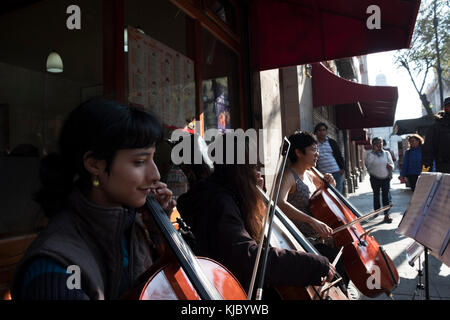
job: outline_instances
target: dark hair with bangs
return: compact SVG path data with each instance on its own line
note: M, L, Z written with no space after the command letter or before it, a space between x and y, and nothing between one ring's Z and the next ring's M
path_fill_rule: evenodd
M87 152L91 152L89 156L106 161L106 172L108 173L118 150L144 148L158 145L162 138L162 127L158 119L153 115L145 110L120 104L114 101L97 98L83 103L69 114L61 130L59 141L59 154L52 154L41 160L40 176L42 187L35 196L35 200L41 204L47 216L51 216L58 212L66 198L71 192L75 184L81 189L85 190L91 188L91 176L84 166L83 157Z
M314 136L310 133L306 131L301 131L299 130L290 136L288 140L290 141L291 145L288 156L290 160L292 163L296 163L298 160L298 158L295 152L295 148L296 149L300 150L304 155L306 153L305 149L310 146L314 144L317 144L317 141Z

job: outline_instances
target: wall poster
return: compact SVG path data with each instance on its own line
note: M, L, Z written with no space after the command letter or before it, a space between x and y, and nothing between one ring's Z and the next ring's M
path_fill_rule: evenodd
M185 128L195 117L195 84L194 61L146 35L141 33L134 28L128 26L128 71L129 91L128 100L131 104L140 106L153 112L159 116L165 127L170 129Z

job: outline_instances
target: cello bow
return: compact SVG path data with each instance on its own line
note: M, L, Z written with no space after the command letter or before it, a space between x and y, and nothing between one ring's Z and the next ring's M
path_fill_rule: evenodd
M268 206L267 209L263 227L264 232L261 233L261 237L257 255L249 288L248 299L251 299L253 293L253 289L256 280L257 288L255 298L257 300L261 300L267 262L270 245L270 239L274 217L275 207ZM277 203L281 184L281 180L285 169L287 157L290 147L290 142L285 136L280 148L280 154L277 163L277 169L272 186L271 196L275 198L275 203ZM263 246L265 251L261 254ZM282 160L280 166L280 158Z
M344 225L334 229L332 232L332 234L334 234L341 231L351 227L352 226L357 223L361 222L370 218L380 213L381 212L388 210L394 206L391 204L387 206L386 206L367 214L360 217Z
M315 173L325 184L327 188L333 191L333 194L337 196L352 212L357 218L361 218L363 216L342 194L334 187L327 182L324 178L323 174L314 167L310 167L311 171Z

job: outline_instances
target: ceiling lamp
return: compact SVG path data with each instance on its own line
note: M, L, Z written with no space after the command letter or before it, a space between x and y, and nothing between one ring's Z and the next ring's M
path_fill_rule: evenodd
M48 57L47 59L46 66L48 72L53 73L59 73L63 72L63 63L61 58L59 54L55 52L51 52Z

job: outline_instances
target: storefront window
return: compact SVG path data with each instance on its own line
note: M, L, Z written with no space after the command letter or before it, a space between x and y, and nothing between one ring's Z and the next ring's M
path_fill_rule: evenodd
M203 102L205 129L218 129L223 133L228 129L239 127L239 112L237 66L237 58L235 54L207 31L203 29L202 36L203 58L203 81L202 85L203 93Z
M77 1L81 11L81 30L69 30L66 23L70 15L65 11L73 2L66 0L51 0L37 2L14 10L0 13L0 40L3 45L0 51L0 87L1 97L0 104L6 104L9 111L9 141L7 146L1 145L1 152L5 153L5 147L12 151L20 144L30 144L37 148L39 155L56 151L57 138L61 124L66 115L82 101L94 96L102 94L102 13L102 1ZM56 73L52 70L47 71L47 59L53 51L59 57L63 68L61 73ZM0 129L0 134L5 134Z
M168 1L164 0L149 1L145 0L132 0L125 2L125 23L127 27L127 45L126 62L127 68L126 73L128 89L127 95L129 103L140 106L153 112L161 119L166 130L166 138L168 138L171 130L188 126L195 118L195 61L187 56L186 17L183 11Z
M127 38L127 51L125 55L126 96L129 104L145 108L158 116L164 127L164 139L169 139L173 130L191 128L195 122L196 113L195 68L195 57L188 56L188 52L192 45L187 39L190 31L187 27L190 18L179 8L167 0L126 0L125 5L125 22ZM168 144L162 143L158 149L156 161L164 181L171 166L170 149Z
M31 230L37 226L39 218L38 209L32 199L33 194L39 186L38 171L40 158L47 154L57 151L58 136L63 122L69 112L82 102L92 97L102 95L103 69L102 0L78 0L77 5L81 11L80 28L72 30L67 27L67 21L71 14L66 14L67 8L74 3L68 0L48 0L46 1L22 1L13 6L7 4L12 2L0 2L0 42L2 46L0 53L0 212L0 233Z

